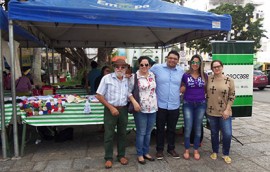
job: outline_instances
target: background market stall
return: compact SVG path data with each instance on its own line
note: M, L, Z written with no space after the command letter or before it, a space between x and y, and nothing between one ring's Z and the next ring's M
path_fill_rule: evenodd
M0 64L0 81L4 80L3 79L3 57L5 54L5 57L10 56L11 53L8 48L7 41L9 40L8 27L8 16L7 12L2 9L2 6L0 9ZM16 40L19 43L16 43L15 47L19 47L17 46L24 47L44 47L44 44L37 39L31 34L19 26L18 25L14 25L14 36L12 39ZM7 156L6 147L7 147L6 142L7 141L5 127L9 124L11 119L12 113L8 112L5 112L4 99L4 95L3 84L1 84L0 89L0 98L1 120L0 124L1 128L2 144L3 156L4 160ZM20 66L17 57L17 62L14 57L12 60L11 58L13 69L11 69L13 75L18 77L21 72L20 71ZM18 144L15 140L14 145ZM15 56L14 53L15 53L13 50L13 56ZM17 128L16 124L13 126ZM17 139L17 135L15 132L16 137ZM5 52L2 51L5 50ZM15 67L16 64L16 69Z

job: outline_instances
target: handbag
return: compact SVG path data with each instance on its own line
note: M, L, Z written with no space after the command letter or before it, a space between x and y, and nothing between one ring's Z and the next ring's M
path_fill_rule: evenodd
M137 75L135 72L134 81L134 87L132 93L133 96L135 100L139 103L140 103L139 91L138 82ZM132 103L133 102L129 102L128 109L128 113L136 113L136 112Z

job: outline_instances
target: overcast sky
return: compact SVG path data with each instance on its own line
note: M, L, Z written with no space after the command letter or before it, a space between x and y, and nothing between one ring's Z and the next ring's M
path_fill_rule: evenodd
M267 30L267 32L266 34L270 40L270 11L269 9L270 5L270 1L268 0L264 0L264 6L260 8L264 13L264 23L263 25L265 30ZM209 0L187 0L184 5L184 6L195 9L205 11L207 11L207 7L209 2Z
M209 0L187 0L184 4L184 6L199 10L206 11L207 8L206 8L208 4Z

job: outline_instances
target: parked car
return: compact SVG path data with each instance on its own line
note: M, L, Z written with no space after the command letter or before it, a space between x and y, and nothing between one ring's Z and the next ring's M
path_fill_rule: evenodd
M268 78L268 85L270 85L270 69L266 69L265 72L265 73Z
M258 88L259 90L263 90L268 84L268 79L267 77L262 71L258 70L254 70L253 77L253 88Z
M205 69L205 73L208 75L212 75L213 73L214 72L210 69L206 70Z

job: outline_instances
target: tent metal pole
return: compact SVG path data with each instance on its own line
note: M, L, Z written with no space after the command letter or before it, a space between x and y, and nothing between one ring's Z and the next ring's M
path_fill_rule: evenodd
M49 64L48 51L48 46L46 46L46 57L47 69L47 73L48 75L47 80L50 86L51 83L50 80L50 71Z
M14 149L14 156L16 156L12 159L16 159L19 158L19 153L18 136L17 118L17 111L16 98L15 81L15 53L14 38L13 25L13 21L11 20L9 20L9 39L11 59L11 88L12 102L13 126L13 131Z
M227 41L230 41L231 39L231 32L229 31L227 35Z
M1 116L1 133L2 145L3 159L5 159L7 158L7 154L6 135L5 119L5 115L4 98L4 93L3 84L1 84L0 87L0 100ZM3 81L3 63L2 56L3 58L2 51L2 31L0 28L0 81Z
M21 47L19 48L20 56L19 54L20 59L19 57L20 61L20 68L22 69L23 64L22 55L22 48Z
M164 49L162 45L161 54L161 63L164 63Z
M55 84L55 77L54 64L54 48L52 48L52 68L53 80L53 84Z

